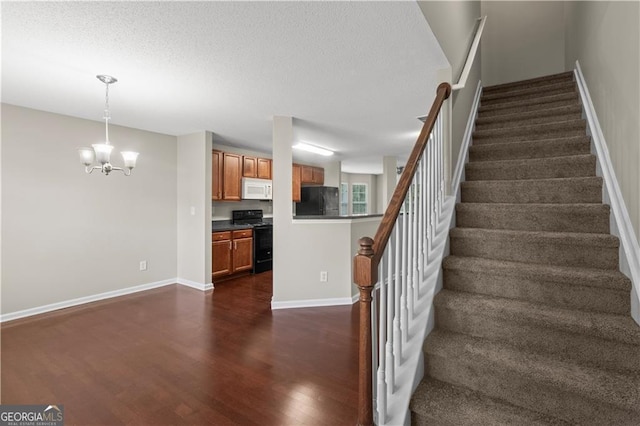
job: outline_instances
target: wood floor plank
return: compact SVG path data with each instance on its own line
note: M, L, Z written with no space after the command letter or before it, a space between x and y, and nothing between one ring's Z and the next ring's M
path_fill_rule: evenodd
M272 274L268 272L219 283L213 292L204 293L182 286L175 285L5 324L1 328L2 366L0 402L4 404L64 404L67 424L102 425L353 425L357 416L357 307L328 307L271 311Z

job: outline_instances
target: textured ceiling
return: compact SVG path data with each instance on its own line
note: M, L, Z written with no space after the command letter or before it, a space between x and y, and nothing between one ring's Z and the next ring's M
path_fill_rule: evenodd
M105 88L94 76L107 73L120 79L110 90L113 123L177 136L210 129L223 144L271 152L271 116L280 115L294 116L295 138L336 150L345 164L371 163L381 155L407 155L420 124L415 117L426 114L436 90L435 70L449 66L416 2L2 2L2 102L95 120L101 120Z

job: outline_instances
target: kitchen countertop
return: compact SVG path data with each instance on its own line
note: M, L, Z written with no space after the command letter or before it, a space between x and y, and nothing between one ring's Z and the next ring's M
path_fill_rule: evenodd
M292 218L295 220L301 219L304 220L326 220L355 219L362 219L378 217L382 217L384 214L368 214L366 215L342 215L344 216L337 215L333 216L315 215L297 215Z

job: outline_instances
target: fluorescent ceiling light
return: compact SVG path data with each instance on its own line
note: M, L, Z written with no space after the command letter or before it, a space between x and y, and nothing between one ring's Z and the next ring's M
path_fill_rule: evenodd
M330 150L305 143L300 142L293 146L293 148L306 151L325 156L330 156L334 154L334 152Z

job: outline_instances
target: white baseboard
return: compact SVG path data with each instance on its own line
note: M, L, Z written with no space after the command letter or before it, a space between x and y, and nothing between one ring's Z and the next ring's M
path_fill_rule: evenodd
M628 276L632 282L633 290L631 296L631 314L635 321L640 325L640 249L615 173L610 157L605 138L599 123L579 62L577 60L574 72L588 125L587 127L598 162L598 175L602 176L604 182L603 191L603 201L611 205L611 233L620 239L620 270Z
M18 319L36 315L89 303L103 300L126 295L152 289L177 283L175 278L150 283L112 291L97 294L69 300L23 310L0 315L0 322L4 322Z
M198 290L205 291L213 290L215 286L211 283L204 284L189 280L181 278L175 278L176 282L179 284L193 288Z
M353 297L345 297L343 298L313 299L286 301L271 301L271 310L314 307L331 306L353 305Z

